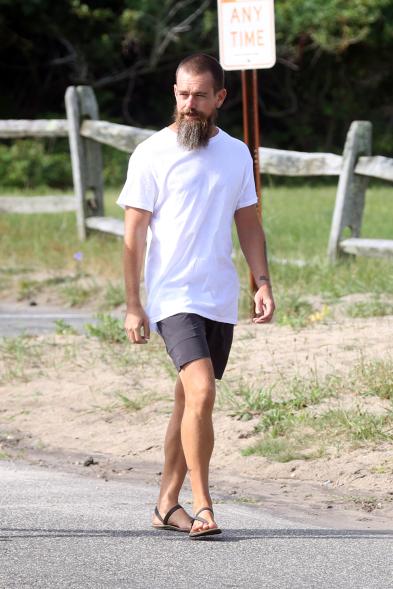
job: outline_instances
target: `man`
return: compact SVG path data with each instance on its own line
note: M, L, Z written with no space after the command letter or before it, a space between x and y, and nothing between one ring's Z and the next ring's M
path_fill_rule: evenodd
M234 218L241 247L255 279L258 289L255 296L256 316L252 322L259 324L270 321L275 310L267 264L265 238L256 210L256 197L251 156L245 144L215 126L217 112L226 98L223 70L217 60L205 54L197 54L184 59L178 66L174 89L176 104L174 123L158 132L138 146L130 158L127 180L117 202L125 209L124 269L127 305L125 328L129 340L136 344L148 343L150 328L159 332L178 371L173 412L168 425L165 441L165 460L159 496L152 523L155 528L188 532L192 539L221 533L214 518L208 482L209 467L214 441L212 414L215 396L215 379L221 379L230 352L234 325L237 321L239 282L231 257L232 247L231 227ZM194 518L190 517L177 502L188 469L191 482ZM144 248L148 228L148 244L145 268L145 282L147 293L146 311L141 305L139 287Z

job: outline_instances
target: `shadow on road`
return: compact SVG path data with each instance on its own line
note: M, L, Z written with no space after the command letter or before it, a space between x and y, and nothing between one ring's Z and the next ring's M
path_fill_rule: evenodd
M226 529L223 535L203 539L204 541L225 542L235 542L259 539L265 540L270 539L330 539L334 538L351 539L393 539L393 530L360 530L312 529ZM68 538L72 537L79 538L96 538L100 537L107 538L132 538L149 537L167 541L178 540L182 537L186 539L188 535L168 531L140 530L118 530L104 529L100 530L82 529L54 529L32 528L0 528L0 541L9 541L13 539L28 538Z

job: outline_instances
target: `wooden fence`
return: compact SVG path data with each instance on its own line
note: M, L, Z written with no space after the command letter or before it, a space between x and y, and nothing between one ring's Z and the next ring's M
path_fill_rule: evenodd
M124 222L104 215L101 142L130 154L139 143L152 135L155 131L100 121L95 95L91 87L85 86L67 88L65 97L67 120L12 120L0 121L0 138L43 137L69 137L74 189L74 196L16 197L0 197L0 212L43 213L76 210L78 234L82 241L90 229L120 236L124 234ZM366 191L369 176L393 182L393 159L380 156L371 156L371 142L372 124L367 121L354 121L348 132L342 156L329 153L309 153L263 148L259 149L261 173L285 176L339 176L338 185L328 247L329 260L334 261L341 253L376 257L385 256L393 257L393 240L366 239L360 237ZM345 228L350 228L351 238L342 239Z

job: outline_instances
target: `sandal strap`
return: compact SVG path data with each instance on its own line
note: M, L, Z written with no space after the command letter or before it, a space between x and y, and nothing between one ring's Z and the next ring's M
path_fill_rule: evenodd
M155 508L154 514L155 512L155 514L161 522L162 523L164 523L164 521L161 516L158 510L157 505Z
M169 519L172 514L176 511L181 508L181 504L177 504L168 511L163 520L163 524L166 525L167 525Z
M210 511L214 517L214 513L212 508L208 507L204 507L202 508L195 514L194 519L197 519L197 516L202 512L206 510Z
M195 521L198 521L205 524L209 524L209 523L206 519L199 516L194 516L192 519L194 524Z

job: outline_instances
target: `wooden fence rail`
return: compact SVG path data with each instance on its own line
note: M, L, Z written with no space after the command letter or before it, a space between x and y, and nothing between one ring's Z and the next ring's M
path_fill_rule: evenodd
M39 120L15 120L0 120L0 138L13 138L13 139L25 137L68 137L68 121L63 119Z
M74 187L74 196L0 197L0 212L40 213L45 212L76 211L79 238L84 240L89 229L120 236L124 235L124 225L122 221L104 216L101 143L131 154L137 145L152 135L156 131L117 124L99 120L98 106L93 90L88 85L67 88L65 99L67 119L51 120L12 120L0 121L0 138L13 139L24 137L68 137L69 141ZM360 238L361 228L368 177L374 177L393 182L393 159L380 156L371 156L371 123L366 121L354 121L350 127L342 156L330 153L308 153L259 147L261 173L284 176L338 176L339 178L328 248L329 260L334 261L339 254L345 254L393 257L393 241ZM344 229L350 227L351 237L343 240Z

